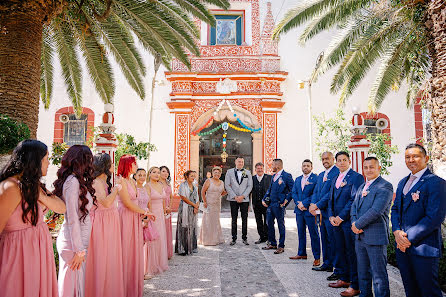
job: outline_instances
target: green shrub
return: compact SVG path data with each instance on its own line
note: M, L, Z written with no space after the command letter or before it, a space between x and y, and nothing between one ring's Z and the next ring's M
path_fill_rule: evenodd
M396 248L395 243L395 238L393 233L391 231L390 233L389 240L389 244L387 247L387 262L393 266L397 267L395 249Z
M56 270L56 274L58 277L59 263L59 257L56 244L56 241L53 241L53 249L55 261Z
M70 147L64 143L62 143L54 142L52 145L52 153L49 159L53 165L57 165L56 166L60 164L63 156L68 149Z
M20 141L30 138L30 131L27 125L23 123L14 120L5 115L0 114L0 154L7 154L11 152L17 145Z

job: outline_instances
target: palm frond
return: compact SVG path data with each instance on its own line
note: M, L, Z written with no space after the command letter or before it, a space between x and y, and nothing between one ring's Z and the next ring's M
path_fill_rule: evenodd
M401 68L405 58L405 54L410 46L407 41L410 37L410 35L406 35L395 39L394 42L390 43L385 52L374 83L373 83L369 97L368 106L369 111L373 113L380 107L384 99L390 91L393 85L398 83L401 72Z
M52 95L53 87L53 73L54 69L53 65L54 47L53 38L50 26L44 26L43 30L42 39L41 67L40 88L40 97L44 105L45 109L48 109L50 104Z
M299 42L304 43L316 35L321 32L332 28L335 26L346 22L350 19L358 14L358 11L370 4L370 0L348 0L340 3L338 5L329 7L321 11L318 15L314 16L310 24L306 26L303 33L299 36Z
M179 6L184 9L195 17L208 23L213 26L215 25L215 18L209 11L201 1L197 0L174 0L178 5Z
M93 33L102 39L108 50L113 56L115 60L118 64L128 83L138 95L141 99L145 99L145 90L143 80L146 70L145 66L134 44L133 38L128 30L114 14L112 15L106 20L102 22L98 22L86 13L86 16L92 25L91 29Z
M298 5L294 8L288 11L280 22L276 26L273 32L272 39L278 39L279 35L285 33L294 28L310 20L314 17L320 15L322 11L324 11L329 8L339 4L344 0L305 0Z
M87 69L89 73L96 90L104 103L111 103L114 95L114 81L112 69L105 50L105 46L97 40L95 34L84 33L82 26L73 19L69 19L73 31L77 40L81 52L86 63Z
M69 97L72 102L75 111L78 116L82 113L82 72L78 57L76 53L76 46L77 46L73 31L67 22L60 18L53 20L52 25L54 29L54 37L55 45L58 55L62 70L62 73Z
M114 10L119 17L124 20L143 42L145 46L149 45L149 48L154 50L163 56L168 55L172 55L177 57L184 63L189 66L189 60L182 47L183 45L193 53L198 55L199 51L194 38L181 24L185 22L183 17L166 13L165 8L159 3L156 4L148 2L138 2L131 0L119 0L114 3Z

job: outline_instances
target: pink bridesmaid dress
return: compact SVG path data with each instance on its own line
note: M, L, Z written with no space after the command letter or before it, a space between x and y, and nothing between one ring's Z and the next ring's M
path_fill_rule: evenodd
M172 258L173 254L173 250L172 231L172 221L171 214L169 214L167 218L166 216L165 222L166 228L167 251L168 251L168 259ZM164 188L166 195L166 199L165 204L166 206L170 205L170 201L171 197L172 189L170 185L166 185Z
M121 224L117 207L117 203L115 201L108 209L98 201L97 206L92 208L91 216L92 222L92 227L86 267L86 273L85 296L88 297L104 296L111 297L119 297L124 296L123 269L121 239ZM109 190L105 186L105 194Z
M59 275L58 279L59 295L62 297L81 297L85 296L85 276L86 262L82 263L80 269L74 271L69 267L69 263L77 252L83 251L87 252L91 233L91 224L90 215L87 215L84 219L80 219L81 215L79 198L80 192L80 186L79 182L75 176L71 175L66 180L63 186L63 196L66 206L66 210L63 223L57 239L57 248L59 255ZM89 201L85 208L90 212L92 205L92 197L88 191L86 197Z
M145 245L144 250L144 274L149 276L153 276L162 273L168 269L168 258L167 251L166 230L164 216L163 202L166 198L166 193L163 187L162 195L149 185L151 189L151 212L155 215L157 219L155 220L153 225L156 229L160 235L158 239L149 242Z
M140 214L127 209L121 201L119 196L119 204L118 209L120 214L121 224L122 255L123 265L124 293L123 297L140 297L143 295L144 277L143 237L142 222ZM129 184L127 184L128 193L132 202L138 205L137 195L135 189Z
M3 231L0 235L0 296L15 297L57 297L58 293L56 273L52 241L47 225L43 220L44 212L45 207L39 203L38 208L39 215L37 225L33 226L29 223L24 223L22 219L22 207L20 203L9 218Z

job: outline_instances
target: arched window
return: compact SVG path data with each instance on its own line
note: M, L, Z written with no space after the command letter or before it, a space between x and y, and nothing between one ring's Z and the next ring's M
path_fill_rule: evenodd
M77 144L85 144L89 138L93 135L94 121L94 113L91 109L87 108L82 108L82 114L78 119L75 115L73 107L65 107L58 110L55 114L54 138L54 142L65 143L70 146Z

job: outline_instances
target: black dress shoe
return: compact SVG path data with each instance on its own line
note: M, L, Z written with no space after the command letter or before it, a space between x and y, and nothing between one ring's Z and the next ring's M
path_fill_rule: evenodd
M262 239L257 240L259 241L255 241L255 244L259 244L268 241L265 239L266 240Z
M316 271L320 271L333 272L333 268L328 266L323 266L323 265L319 267L313 267L312 270Z
M231 246L235 245L236 243L235 239L234 241L233 239L230 243Z
M245 245L249 245L248 241L246 240L247 239L243 240L243 242Z
M335 281L340 279L339 276L333 273L334 274L332 274L328 277L327 278L328 281Z

